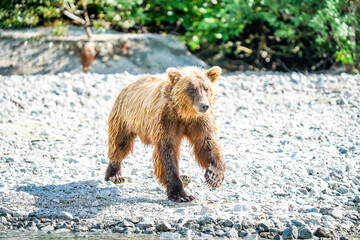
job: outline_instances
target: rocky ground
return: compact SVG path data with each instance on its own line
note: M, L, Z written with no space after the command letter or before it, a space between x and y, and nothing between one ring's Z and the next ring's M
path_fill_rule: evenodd
M197 201L186 204L179 204L167 201L163 188L154 180L152 162L152 148L143 146L137 139L134 154L125 159L124 172L127 182L120 185L102 181L107 164L107 117L116 96L122 87L140 77L128 74L74 74L62 73L57 75L17 76L0 76L0 232L25 231L58 233L81 232L159 235L160 239L177 239L181 237L230 237L289 239L293 238L332 237L345 239L351 235L359 235L360 209L360 76L345 75L322 75L241 73L222 76L217 83L218 99L216 106L216 119L227 168L226 176L222 187L218 189L207 188L204 183L203 172L197 165L187 143L183 143L180 167L182 173L190 176L193 180L185 190L196 197Z

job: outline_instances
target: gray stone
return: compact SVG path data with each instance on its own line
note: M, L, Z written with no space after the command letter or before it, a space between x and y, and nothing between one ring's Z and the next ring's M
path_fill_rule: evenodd
M297 227L297 228L301 228L306 226L306 225L303 221L295 220L291 220L291 225L293 225Z
M302 228L299 231L299 238L302 239L309 239L313 238L313 235L311 231L306 227Z
M282 234L282 238L285 239L297 239L298 237L298 230L296 226L291 226L293 227L287 228L285 229Z
M337 219L341 219L343 216L343 211L339 208L335 208L331 211L330 216L331 216Z
M232 227L238 231L240 231L242 229L241 224L237 223L235 223Z
M229 220L225 220L224 222L224 226L228 227L232 227L234 225L233 221Z
M198 219L198 223L201 225L204 225L214 222L214 219L212 217L208 216L203 216Z
M318 227L316 230L314 235L318 237L326 238L330 238L331 236L331 234L329 230L323 227Z
M224 237L226 234L226 232L220 229L216 231L215 230L215 235L219 237Z
M337 191L342 194L344 194L348 193L349 189L348 191L348 188L344 187L340 186L342 187L337 187L336 190Z
M152 222L140 222L136 224L136 228L137 226L138 228L143 230L149 228L154 227L154 223Z
M241 222L241 224L243 229L247 229L254 228L254 223L252 221L245 219Z
M212 225L208 225L202 228L202 232L206 233L207 234L211 234L214 230L213 226Z
M58 218L60 218L66 220L72 220L73 218L72 214L68 212L64 211L63 211L58 214Z
M157 225L156 224L156 229L159 231L167 232L165 231L171 231L171 226L168 222L164 221L165 222L162 222Z
M164 240L168 240L166 239L173 240L180 240L181 236L179 233L165 232L164 232L159 235L159 239Z
M245 231L239 231L238 235L239 233L239 237L244 238L249 235L249 232Z
M342 154L346 154L347 152L348 151L344 148L339 148L339 152Z
M126 220L125 220L119 225L122 227L135 227L135 224L133 222Z
M267 225L263 223L259 223L256 227L256 229L259 233L264 232L269 232L269 226L267 226Z
M155 231L156 230L155 227L152 227L148 228L144 230L144 234L153 234ZM126 228L130 230L131 229L133 228ZM131 232L132 234L132 229Z
M317 208L310 208L308 209L303 209L302 212L305 213L319 213L319 209Z
M226 236L230 238L231 239L235 239L233 238L237 239L238 237L238 231L233 228L230 229L230 230L226 232Z

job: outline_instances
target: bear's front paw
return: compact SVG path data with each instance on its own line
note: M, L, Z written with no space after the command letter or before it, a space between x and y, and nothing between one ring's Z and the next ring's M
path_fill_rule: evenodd
M220 187L223 181L224 177L224 171L220 169L215 167L214 165L210 165L206 170L205 175L206 184L210 187Z
M189 195L188 196L185 192L183 193L173 193L168 195L168 200L170 200L176 202L190 202L196 199L193 196Z
M109 177L109 180L114 183L116 184L117 183L123 183L125 182L125 178L120 175L116 175L112 177Z

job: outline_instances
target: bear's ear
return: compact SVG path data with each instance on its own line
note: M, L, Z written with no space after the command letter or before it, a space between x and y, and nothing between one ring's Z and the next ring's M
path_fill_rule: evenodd
M211 68L207 71L207 75L211 82L215 82L217 78L221 75L222 71L222 69L220 67L216 66L215 66Z
M170 69L169 67L166 71L168 75L169 78L174 85L179 79L181 75L179 71L175 68L170 67Z

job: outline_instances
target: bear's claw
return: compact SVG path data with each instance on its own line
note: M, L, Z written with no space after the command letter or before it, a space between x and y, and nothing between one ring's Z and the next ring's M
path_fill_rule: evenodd
M180 203L181 202L190 202L196 199L194 198L196 197L194 197L190 195L179 194L174 196L169 196L168 199L169 200Z
M115 175L115 176L109 178L110 181L116 184L117 183L123 183L125 182L125 178L119 175Z
M223 171L222 171L219 169L212 165L210 165L206 170L205 175L206 185L209 187L220 187L223 181L224 177Z

